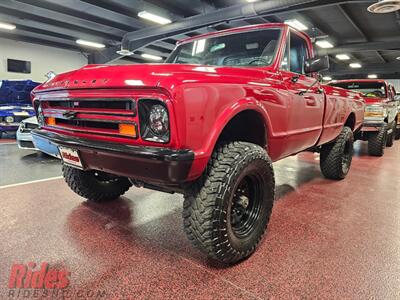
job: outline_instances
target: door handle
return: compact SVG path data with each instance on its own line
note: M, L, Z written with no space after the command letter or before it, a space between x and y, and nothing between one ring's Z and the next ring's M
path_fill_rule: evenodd
M316 106L317 102L315 98L311 96L304 96L304 98L306 101L306 105L311 106Z

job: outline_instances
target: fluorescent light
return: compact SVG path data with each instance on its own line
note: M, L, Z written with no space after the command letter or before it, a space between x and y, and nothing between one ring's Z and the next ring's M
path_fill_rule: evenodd
M368 78L373 79L375 79L379 77L375 74L370 74L369 73Z
M308 30L308 27L296 19L292 19L290 20L286 20L284 23L298 30L303 31Z
M142 57L146 59L154 60L158 60L157 61L164 59L162 57L154 55L144 53L140 55L142 56Z
M326 40L318 40L316 43L317 46L321 48L332 48L334 47L332 43Z
M99 48L104 48L105 46L104 44L93 42L79 39L75 41L77 42L75 43L82 45L90 47Z
M17 27L15 25L7 23L4 23L0 22L0 28L2 29L13 30Z
M400 56L395 59L400 60Z
M332 79L332 77L328 76L324 76L323 79L325 81L331 81Z
M138 15L139 17L153 22L158 23L163 25L168 24L172 22L171 20L154 14L150 13L146 11L142 11L138 13Z
M246 1L251 3L254 2L259 1L257 0L246 0Z
M360 68L363 66L359 63L351 63L349 66L352 68Z
M342 60L350 60L350 56L346 54L337 54L336 57L337 59Z

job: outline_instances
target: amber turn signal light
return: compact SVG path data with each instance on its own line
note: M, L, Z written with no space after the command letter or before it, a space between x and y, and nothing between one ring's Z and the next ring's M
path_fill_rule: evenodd
M119 124L119 133L122 135L126 135L136 137L136 126L133 124Z
M52 126L56 125L56 119L53 117L47 117L46 120L46 124Z

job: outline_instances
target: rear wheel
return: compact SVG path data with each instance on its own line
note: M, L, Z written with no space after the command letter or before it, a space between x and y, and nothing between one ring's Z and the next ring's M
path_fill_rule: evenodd
M395 138L395 140L399 140L400 138L400 126L398 129L396 125Z
M63 176L69 187L77 194L93 202L104 202L113 200L124 194L132 185L127 178L115 176L107 173L93 170L88 171L84 171L64 165L63 166Z
M345 178L348 173L350 169L351 164L353 155L353 148L354 138L352 130L348 127L344 127L342 131L338 137L334 142L327 144L323 145L321 149L320 160L320 167L323 174L326 178L332 179L336 179L336 180Z
M387 139L386 146L389 147L393 146L395 138L396 130L396 123L397 122L393 121L391 126L389 128L391 129L391 133L389 135L388 133Z
M372 133L372 134L368 140L368 149L369 155L376 156L383 156L387 141L387 125L386 125L382 127L381 127L378 132L376 132Z
M184 209L183 214L185 232L194 245L210 257L230 265L246 258L254 252L264 233L268 223L272 209L274 197L274 177L271 160L264 149L260 146L244 142L232 142L218 148L214 153L204 176L185 193Z

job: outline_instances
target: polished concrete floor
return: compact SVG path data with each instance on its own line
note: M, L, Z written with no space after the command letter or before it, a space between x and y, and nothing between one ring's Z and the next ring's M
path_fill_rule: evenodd
M318 155L303 153L274 164L277 180L278 195L266 236L257 252L247 260L235 266L227 268L211 261L192 247L186 238L181 226L182 196L134 188L114 202L102 205L90 204L71 192L60 177L60 164L55 160L17 149L15 144L0 144L1 174L0 198L2 207L0 211L0 299L6 299L11 291L7 287L12 263L47 262L52 266L65 266L70 272L70 285L67 289L72 300L77 290L89 293L105 293L103 299L307 299L400 299L400 142L387 149L384 158L368 157L365 143L356 142L356 154L349 176L343 181L332 181L322 178L319 169ZM13 185L47 177L51 180Z

